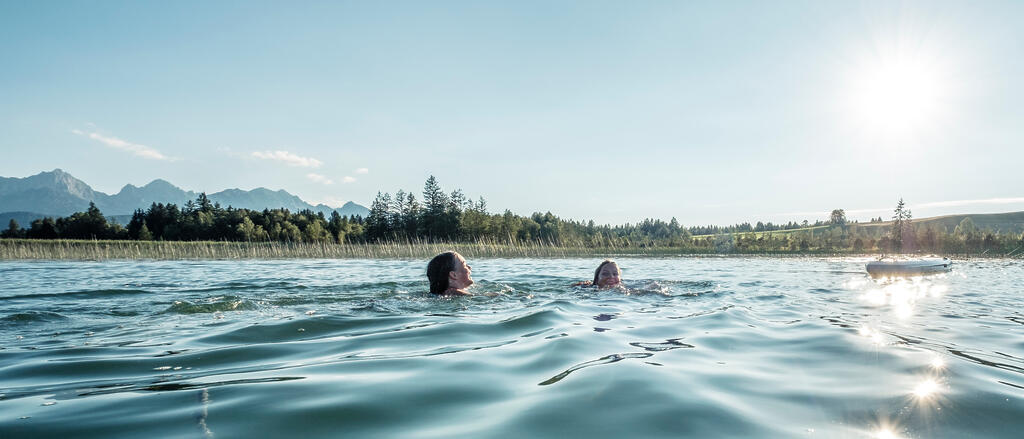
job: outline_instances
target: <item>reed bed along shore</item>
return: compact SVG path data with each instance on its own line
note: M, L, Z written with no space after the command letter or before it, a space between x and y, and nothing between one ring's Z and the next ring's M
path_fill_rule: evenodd
M616 255L661 255L680 254L680 249L606 248L575 247L541 243L491 243L485 242L467 243L398 242L344 244L326 243L240 242L192 241L60 240L0 239L0 260L90 260L135 259L173 260L186 259L401 259L419 259L428 258L445 251L454 250L469 258L502 258L535 257L553 258Z
M445 251L454 250L469 258L556 258L634 256L721 256L736 255L786 257L813 256L873 256L869 254L826 251L775 252L754 253L717 253L711 249L668 247L589 247L581 245L562 245L550 243L502 243L494 242L452 243L419 241L345 244L323 243L241 242L217 241L143 241L121 240L54 240L0 239L0 260L134 260L281 259L426 259ZM944 255L959 258L1000 258L1008 255L984 254L961 255ZM1023 252L1010 257L1015 259L1024 256Z

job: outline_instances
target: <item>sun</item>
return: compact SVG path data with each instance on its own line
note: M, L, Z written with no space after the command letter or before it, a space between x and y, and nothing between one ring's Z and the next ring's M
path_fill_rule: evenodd
M933 76L922 65L901 60L888 64L879 66L873 71L866 73L863 82L859 87L860 109L866 117L873 119L877 124L910 125L922 122L937 103L939 93Z
M928 128L935 120L946 91L941 80L942 72L935 66L922 59L904 55L873 59L861 65L855 75L849 89L849 101L853 111L853 115L862 125L874 131L894 133L906 133Z
M909 44L905 41L893 41L888 44L878 43L869 48L864 48L846 60L842 84L843 105L848 108L844 116L858 130L878 140L887 139L891 140L906 139L940 131L951 112L950 103L954 94L956 81L951 69L951 53L931 49L925 44Z

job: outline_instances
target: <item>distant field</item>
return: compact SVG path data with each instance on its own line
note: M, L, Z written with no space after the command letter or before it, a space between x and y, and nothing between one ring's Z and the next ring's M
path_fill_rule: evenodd
M757 238L767 234L778 235L782 235L806 231L810 231L826 229L830 226L827 225L821 225L817 226L811 226L795 229L781 230L758 232L740 232L725 234L728 235L743 235L749 233L754 233ZM702 235L693 235L694 238L704 238L716 236L715 234L706 234Z
M1016 212L992 214L973 214L951 215L927 218L919 220L914 220L915 223L940 227L944 227L947 231L952 232L959 223L966 217L970 217L972 221L979 230L991 229L993 231L1005 233L1020 233L1024 232L1024 211L1020 212ZM891 224L891 222L883 223L884 224Z
M1024 211L1016 212L989 214L966 214L950 215L917 219L912 219L912 223L920 227L926 227L930 226L938 230L952 233L964 218L969 217L979 231L990 230L994 232L1019 234L1024 232ZM872 223L849 223L866 231L883 233L888 231L892 226L892 220ZM779 230L767 232L754 232L759 237L765 234L782 235L808 231L812 233L828 228L828 225L819 225L787 230ZM715 235L694 235L694 237L706 237ZM749 233L750 232L732 233L732 235Z
M1017 212L990 214L968 214L950 215L917 219L912 219L912 223L921 226L929 226L952 233L956 227L968 216L979 231L989 230L1002 233L1024 233L1024 211ZM892 220L879 223L858 223L858 226L866 228L882 227L887 229L892 226Z

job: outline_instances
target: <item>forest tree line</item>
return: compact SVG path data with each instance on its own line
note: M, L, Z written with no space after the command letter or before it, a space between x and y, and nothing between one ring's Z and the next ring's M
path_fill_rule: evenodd
M989 252L1002 255L1024 253L1024 235L978 228L966 217L954 230L913 223L910 212L900 199L890 227L881 226L881 217L866 224L848 222L842 209L833 210L829 219L799 224L743 223L730 226L703 226L685 227L676 220L647 219L638 223L612 226L559 218L550 212L519 216L506 209L502 214L489 213L485 199L471 200L459 189L446 194L432 175L425 183L421 201L413 192L379 193L372 203L368 217L331 215L305 210L293 213L286 209L253 210L224 207L210 201L204 193L180 207L174 204L153 203L149 208L136 210L126 226L109 221L92 202L87 210L66 217L37 219L24 229L13 218L0 238L198 241L256 241L338 243L409 242L487 242L517 244L540 244L597 248L671 248L690 253L906 253L976 254Z

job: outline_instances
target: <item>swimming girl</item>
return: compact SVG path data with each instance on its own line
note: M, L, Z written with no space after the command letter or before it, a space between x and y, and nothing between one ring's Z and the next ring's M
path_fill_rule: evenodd
M474 283L471 274L471 268L460 254L450 251L435 256L427 265L427 275L430 285L430 292L439 295L471 295L465 289Z
M583 281L574 285L587 285L596 286L599 288L609 288L621 285L621 271L618 266L617 263L610 259L606 259L598 266L595 272L593 281Z

